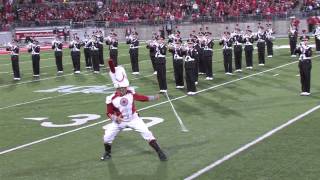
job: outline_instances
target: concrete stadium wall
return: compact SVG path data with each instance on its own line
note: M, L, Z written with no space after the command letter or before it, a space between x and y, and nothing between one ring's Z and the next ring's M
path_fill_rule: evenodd
M9 42L13 41L12 40L12 33L10 32L0 32L0 46L3 46Z
M204 24L187 24L179 25L178 28L181 32L183 38L188 38L190 33L194 30L199 31L200 27L204 27L209 26L209 31L213 33L213 36L217 39L219 39L227 26L228 26L230 31L232 31L237 23L206 23ZM152 32L157 32L162 26L137 26L136 28L139 35L139 40L148 40L152 38ZM286 37L290 21L276 21L272 22L273 29L275 30L277 37ZM85 31L89 34L97 29L94 27L88 27L81 29L71 29L71 34L76 33L82 38ZM0 46L12 40L12 36L11 32L0 32ZM247 26L250 26L253 31L257 31L258 21L253 22L239 23L241 29L245 30ZM125 35L124 37L126 27L121 28L114 28L114 30L118 35L119 41L125 41ZM307 23L306 18L300 21L300 28L299 30L301 33L302 29L307 29ZM105 29L100 29L107 35L111 31L110 27ZM261 24L265 26L266 22L261 22Z

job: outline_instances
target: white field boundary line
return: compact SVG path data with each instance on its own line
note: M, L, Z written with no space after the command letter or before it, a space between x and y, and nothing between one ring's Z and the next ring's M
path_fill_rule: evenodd
M11 86L14 85L14 86L23 84L36 82L52 79L60 78L62 77L74 75L74 73L68 73L70 74L66 74L58 76L57 75L55 76L50 76L46 78L41 78L37 80L33 80L25 81L17 83L13 83L9 84L1 85L0 88L5 87ZM93 73L90 71L88 72L82 73L82 75L91 74ZM139 61L139 63L145 63L146 61L150 61L150 59L146 60ZM132 64L128 63L126 64L121 64L124 66L130 65ZM105 69L104 67L100 67L100 69ZM101 72L100 74L102 74ZM40 74L41 76L41 73Z
M70 74L66 74L58 76L50 76L46 78L41 78L35 81L36 80L23 81L23 82L7 84L3 85L0 85L0 88L5 87L11 86L12 85L16 85L14 86L19 85L29 83L37 82L45 80L60 78L62 77L74 75L74 73L68 73ZM139 63L145 63L146 61L150 61L150 59L145 60L139 61ZM86 75L90 74L90 72L86 72L81 75ZM130 65L130 63L126 63L128 64L122 64L123 66ZM214 52L220 51L223 49L219 49ZM170 56L172 55L167 55L168 58L172 57ZM99 73L102 74L102 75L107 73ZM220 61L216 61L214 62L218 62ZM56 66L51 66L54 67ZM70 62L69 64L71 64Z
M36 80L36 83L37 82L50 79L60 78L62 77L74 75L74 73L68 73L70 74L66 74L58 76L49 76L49 77ZM29 83L35 82L34 80L28 80L30 81L25 81L17 83L8 84L2 85L0 85L0 88L5 87L7 87L13 85L17 85ZM140 63L144 63L148 61L150 61L150 59L145 59L138 62ZM86 72L81 75L88 75L92 73L90 72ZM132 63L125 63L127 64L122 64L122 66L132 65L130 64ZM168 58L169 58L172 56L170 55L165 56ZM68 65L73 63L66 63L68 64L64 64L64 65ZM52 66L47 66L50 67L57 67L54 65ZM101 75L106 74L108 73L100 73ZM223 49L218 49L220 50L216 50L216 51L220 51ZM10 73L8 72L1 72L4 73ZM42 68L44 67L39 67ZM103 67L102 68L103 70Z
M216 161L202 169L196 172L190 176L185 178L184 180L192 180L209 171L226 161L230 159L235 156L251 147L260 142L271 136L275 133L283 129L296 122L300 120L306 116L319 109L320 107L320 105L318 105L301 114L281 125L271 130L259 137L247 144L226 155L220 159Z
M52 96L38 99L30 101L20 103L16 104L3 107L0 108L0 110L2 110L10 108L19 106L29 104L36 102L37 102L41 101L55 98L71 94L74 94L74 92L70 93L61 94L56 96Z
M2 110L10 108L19 106L29 104L36 102L38 102L44 100L52 99L67 95L71 94L75 94L73 93L67 93L65 94L54 96L43 98L38 99L30 101L20 103L8 106L2 107L0 107L0 110ZM130 80L135 80L147 77L154 76L153 74L152 75L148 75L141 77L137 77ZM167 73L170 72L172 71L167 71ZM106 73L100 73L103 74L108 74ZM108 85L112 85L110 84L105 84ZM85 74L83 75L87 75L89 74ZM146 59L145 61L147 61Z
M108 121L110 119L106 119L96 123L85 126L68 131L52 136L29 143L22 145L6 150L0 152L0 155L4 154L20 149L36 144L52 139L68 134L87 128L100 124L101 124ZM253 74L240 78L229 81L224 83L209 87L210 88L203 89L197 92L197 94L200 93L213 89L229 84L246 79L257 75L263 73L271 71L277 69L297 63L299 61L294 61L296 62L292 62L275 67L270 69ZM141 111L149 109L163 104L168 103L168 100L162 102L139 109L138 111ZM182 95L184 96L181 96L170 100L173 101L178 100L189 96L185 95Z
M44 59L47 63L48 61L49 60L55 60L55 58L53 57L48 57L50 58L41 58L40 61L44 61ZM31 60L31 53L30 55L28 54L30 61L25 61L19 62L19 64L32 63ZM118 56L118 58L121 57L129 57L129 53L127 54L123 54ZM71 55L63 55L63 61L65 61L64 58L71 58ZM4 64L0 64L2 66L10 66L11 64L12 63L8 63ZM148 55L145 53L139 53L139 55ZM8 61L10 61L10 56L8 53ZM46 66L49 67L57 67L54 65L52 66ZM19 59L21 59L21 56L23 55L19 55ZM52 52L52 54L54 57L54 52ZM41 53L40 56L44 54L42 53ZM84 59L79 59L82 60L84 61ZM63 54L67 54L69 53L65 53ZM62 64L65 65L67 64ZM23 59L25 59L24 57ZM69 64L71 64L70 62ZM42 66L41 68L43 68ZM84 55L83 56L84 58Z
M45 100L52 99L67 95L79 93L77 92L70 92L72 93L59 94L61 95L47 97L33 100L31 101L24 102L16 104L3 107L0 107L0 110L2 110L10 108L19 106L29 104L36 102L42 101ZM129 80L136 80L152 76L156 76L153 74L148 75L139 77L136 77ZM111 83L107 84L106 85L106 86L111 85L113 84ZM167 73L171 72L172 71L167 71Z

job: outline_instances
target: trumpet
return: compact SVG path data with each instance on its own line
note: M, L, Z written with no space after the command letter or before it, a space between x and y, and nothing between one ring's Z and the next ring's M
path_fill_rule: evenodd
M168 43L170 44L167 44L167 48L172 50L176 48L177 47L176 44L172 43Z

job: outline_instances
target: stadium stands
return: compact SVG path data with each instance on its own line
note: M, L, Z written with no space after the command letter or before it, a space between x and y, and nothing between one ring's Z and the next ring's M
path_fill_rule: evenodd
M86 20L105 21L118 23L129 22L138 22L142 21L151 22L158 21L162 22L166 20L176 21L189 20L196 20L205 17L235 17L245 15L263 15L265 16L277 14L286 14L298 5L299 0L161 0L136 0L132 1L126 0L98 0L93 3L91 1L79 0L75 1L69 0L10 0L1 0L3 6L0 11L1 16L0 18L2 30L9 30L11 23L25 23L26 27L30 24L37 25L45 25L49 22L58 21L62 21L82 22ZM316 0L304 0L306 5L316 7L317 5Z

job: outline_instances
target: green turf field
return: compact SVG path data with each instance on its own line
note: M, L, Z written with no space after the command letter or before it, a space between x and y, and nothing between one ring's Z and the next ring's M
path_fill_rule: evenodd
M137 103L141 117L148 117L145 121L149 123L156 118L160 118L164 121L150 128L169 157L168 162L160 162L156 154L137 133L130 131L121 132L113 143L112 159L104 162L98 161L103 151L102 137L104 132L102 127L108 123L105 116L105 97L113 86L106 70L97 75L84 69L84 57L81 53L82 70L80 75L74 75L69 50L64 50L64 75L57 78L53 52L42 52L41 57L41 78L37 81L33 80L30 54L20 54L20 68L23 80L16 82L12 80L10 56L0 55L0 179L11 180L82 179L86 180L101 179L151 179L184 179L254 140L264 134L318 105L320 96L319 57L314 53L311 88L311 97L300 97L300 80L298 75L297 59L289 58L289 49L275 49L273 59L266 58L266 67L257 67L257 54L254 55L254 69L228 76L224 74L221 47L215 44L213 69L215 75L213 81L205 81L203 76L199 76L198 95L190 97L185 95L185 90L175 90L171 57L168 53L167 64L168 93L184 123L190 131L186 133L180 131L180 127L166 98L163 96L156 102ZM262 179L317 179L320 175L318 169L320 162L317 157L319 153L319 111L314 111L287 127L220 164L197 178L202 179ZM132 76L127 45L121 44L119 51L119 62L125 66L131 85L136 87L136 91L145 94L156 94L159 90L156 78L153 74L147 49L143 47L139 50L140 76ZM83 119L87 116L68 117L74 115L87 115L91 117L78 125L73 120L77 118ZM35 91L52 89L64 86L67 91L39 92ZM97 91L103 89L102 93L87 93L89 87ZM287 40L278 40L274 43L280 45L288 44ZM108 55L107 48L105 48L105 60ZM30 120L24 118L44 118ZM97 90L94 86L100 86Z

